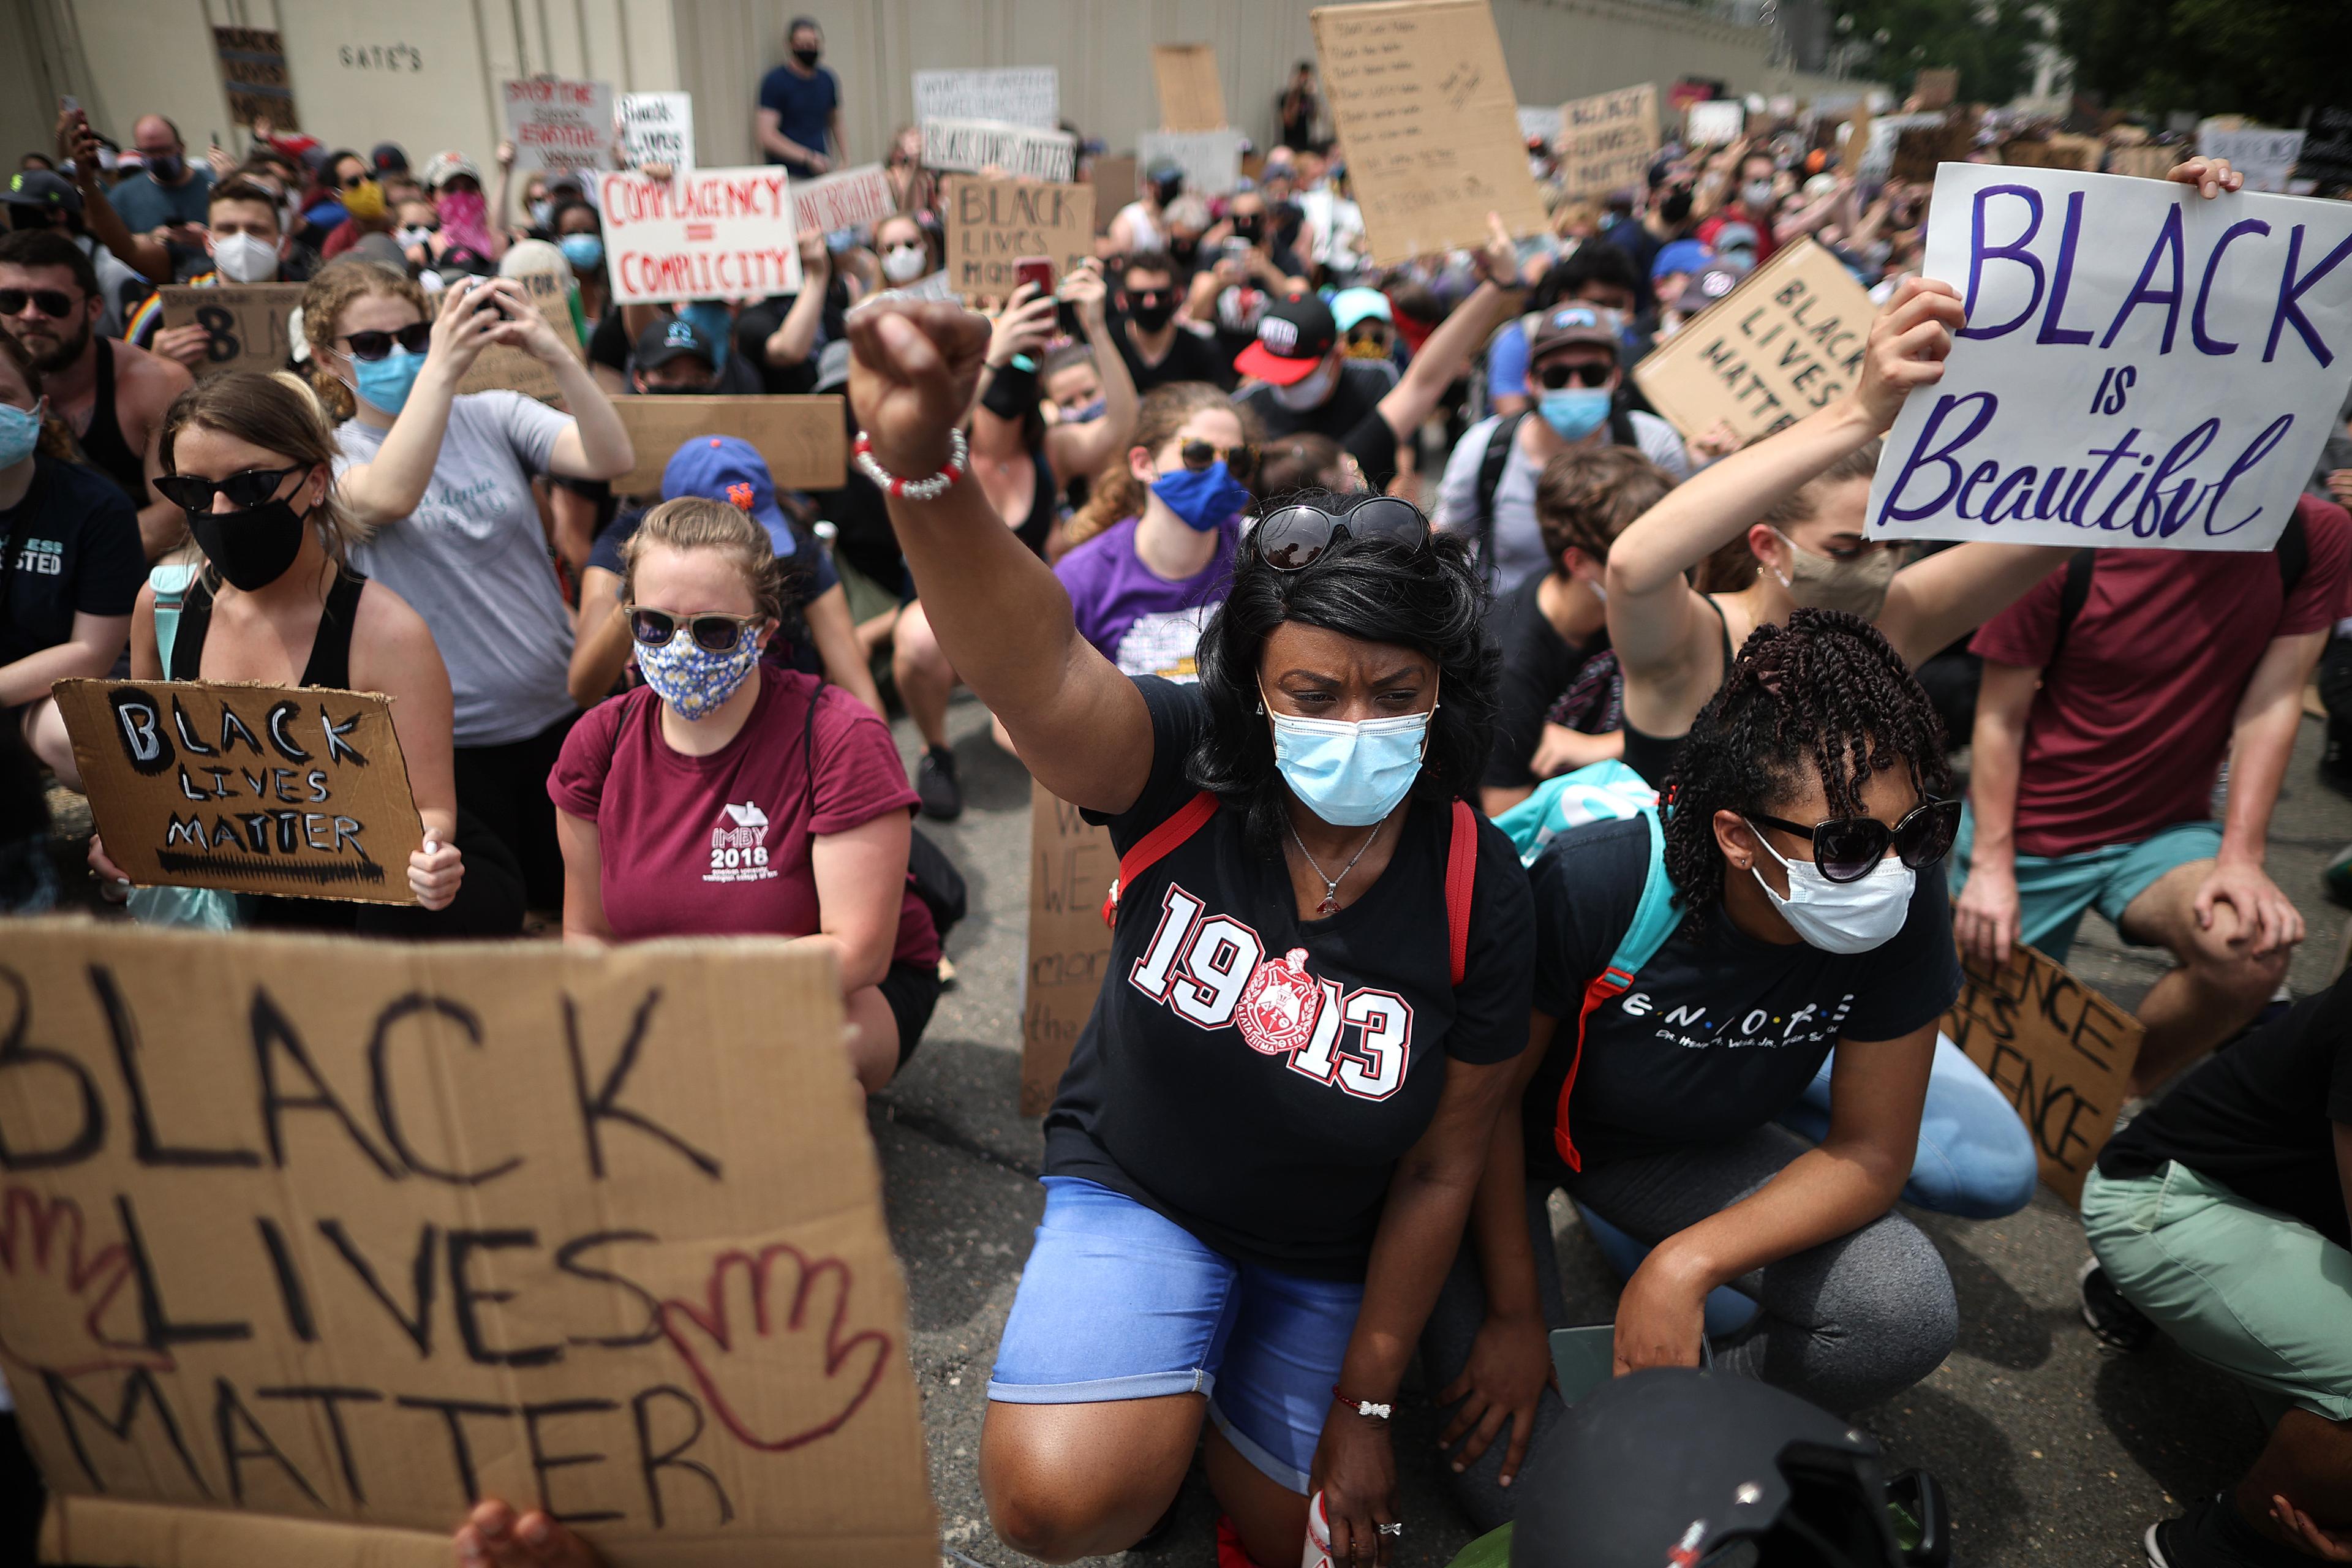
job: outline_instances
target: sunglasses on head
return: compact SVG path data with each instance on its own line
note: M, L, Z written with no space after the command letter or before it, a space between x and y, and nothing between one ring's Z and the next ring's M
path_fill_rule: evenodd
M648 647L667 645L683 626L696 646L713 653L726 653L734 650L746 634L762 624L767 617L760 615L734 616L713 612L681 617L667 612L633 605L622 606L635 641Z
M383 360L390 354L395 343L403 350L418 355L426 353L430 344L432 323L421 321L393 331L360 331L343 334L348 354L352 359L371 362Z
M276 469L250 468L217 480L184 474L162 475L152 480L153 487L168 500L190 513L211 512L215 496L224 494L236 510L251 509L272 500L287 477L307 472L311 465L300 464Z
M1546 390L1559 390L1569 385L1571 380L1584 388L1597 388L1605 384L1616 370L1613 364L1595 363L1556 363L1542 365L1536 373L1538 384Z
M1287 573L1301 570L1320 559L1341 539L1361 541L1372 540L1414 547L1425 544L1431 537L1429 526L1422 513L1409 502L1391 497L1373 496L1339 515L1305 503L1285 507L1261 521L1251 534L1259 555L1272 567Z
M1205 471L1220 459L1225 461L1230 477L1244 481L1255 472L1258 458L1257 448L1247 442L1228 447L1220 447L1207 440L1196 438L1183 442L1180 447L1180 458L1185 468L1193 471Z
M1916 871L1938 864L1952 849L1961 816L1961 802L1957 799L1925 800L1891 827L1871 816L1828 818L1808 829L1785 819L1753 811L1744 814L1751 824L1773 827L1811 841L1815 866L1828 881L1842 883L1856 881L1869 875L1880 864L1891 844L1903 865Z
M75 301L63 290L41 289L0 289L0 315L16 316L23 313L28 302L41 314L51 319L64 320L76 310Z

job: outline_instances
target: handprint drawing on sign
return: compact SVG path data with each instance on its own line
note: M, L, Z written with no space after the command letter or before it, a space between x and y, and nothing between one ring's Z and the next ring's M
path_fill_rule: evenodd
M879 1379L892 1345L888 1335L876 1329L845 1336L852 1279L848 1266L837 1258L812 1258L789 1244L775 1243L754 1254L730 1249L715 1259L703 1306L670 1300L660 1307L661 1330L692 1371L705 1399L724 1425L746 1446L769 1453L790 1450L837 1431L867 1398ZM775 1412L744 1402L752 1384L747 1367L761 1369L760 1383L772 1388L784 1383L822 1392L814 1396L811 1407ZM760 1420L783 1428L771 1436L756 1429Z
M5 1321L0 1323L0 1358L23 1368L69 1379L100 1370L144 1369L169 1372L175 1364L168 1354L110 1339L101 1321L132 1269L127 1247L117 1241L85 1258L84 1217L71 1198L47 1200L29 1187L9 1186L0 1195L0 1295L10 1306Z

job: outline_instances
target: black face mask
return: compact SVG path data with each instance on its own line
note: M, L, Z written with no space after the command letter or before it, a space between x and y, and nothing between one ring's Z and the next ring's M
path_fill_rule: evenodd
M1192 239L1171 239L1170 251L1171 258L1189 268L1194 264L1198 252L1199 243L1197 237Z
M1669 192L1660 205L1660 216L1669 225L1677 225L1687 220L1693 205L1692 193L1686 189L1677 188Z
M1131 298L1126 308L1126 313L1134 325L1148 332L1156 332L1171 321L1177 305L1171 294L1155 292Z
M1181 194L1182 184L1181 180L1156 182L1152 187L1155 199L1162 207L1174 203Z
M278 580L291 567L300 552L308 522L283 499L230 513L205 511L187 513L191 531L207 559L227 583L243 592L255 592Z
M147 158L148 172L160 183L170 184L178 181L185 172L184 161L177 154L159 154Z
M822 58L822 49L796 49L793 51L794 59L804 68L814 68Z
M1264 221L1262 217L1234 218L1233 226L1235 237L1255 244L1264 235Z
M656 395L710 395L714 387L686 384L667 384L647 383L642 389L643 394Z

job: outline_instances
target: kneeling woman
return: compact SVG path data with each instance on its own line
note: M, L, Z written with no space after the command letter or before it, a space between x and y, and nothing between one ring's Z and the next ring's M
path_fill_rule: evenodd
M1404 502L1290 507L1262 521L1242 551L1229 596L1201 638L1197 685L1126 677L1078 634L1066 594L961 472L956 426L982 365L988 324L953 306L884 300L851 316L852 400L897 532L940 643L1044 785L1107 824L1123 858L1108 975L1046 1122L1045 1209L991 1380L980 1473L996 1531L1013 1547L1055 1562L1120 1550L1145 1535L1175 1497L1206 1420L1208 1476L1249 1555L1276 1568L1300 1555L1309 1492L1321 1491L1339 1561L1382 1562L1398 1526L1386 1416L1414 1342L1454 1252L1526 1026L1532 963L1528 894L1507 840L1468 808L1486 751L1496 673L1466 555Z
M688 496L652 508L624 548L623 608L645 687L593 709L571 730L549 782L564 861L564 933L605 942L671 935L820 935L836 943L856 1075L868 1092L883 1087L914 1048L939 997L940 943L928 909L907 881L913 795L884 721L854 696L816 678L763 663L759 655L783 616L783 578L765 529L746 511L721 501Z
M1931 1373L1951 1347L1958 1318L1950 1282L1935 1246L1891 1209L1911 1169L1939 1019L1960 988L1942 864L1958 823L1936 716L1897 651L1869 624L1845 612L1801 609L1752 633L1679 751L1662 850L1675 929L1645 961L1618 946L1664 895L1646 819L1597 823L1560 835L1533 865L1538 968L1520 1125L1499 1129L1473 1226L1475 1242L1451 1274L1423 1348L1434 1387L1465 1400L1454 1426L1492 1438L1507 1418L1518 1423L1514 1440L1465 1458L1463 1500L1482 1525L1506 1512L1494 1481L1561 1408L1549 1391L1545 1328L1565 1326L1545 1202L1554 1186L1652 1250L1624 1288L1614 1321L1615 1370L1700 1363L1703 1305L1711 1289L1735 1282L1761 1310L1714 1360L1843 1413L1889 1396ZM1776 1124L1830 1062L1830 1126L1817 1145Z

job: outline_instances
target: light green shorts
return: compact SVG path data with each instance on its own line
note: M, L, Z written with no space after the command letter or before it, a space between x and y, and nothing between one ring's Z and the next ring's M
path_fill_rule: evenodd
M2084 1183L2081 1211L2090 1246L2111 1281L2183 1349L2273 1397L2264 1404L2299 1405L2334 1422L2352 1421L2352 1255L2297 1219L2252 1204L2176 1160L2157 1174L2117 1181L2093 1170Z
M2178 866L2217 857L2222 837L2219 822L2200 820L2168 826L2145 839L2056 857L2015 856L2015 874L2021 902L2019 939L2063 965L2072 946L2083 912L2095 906L2120 931L2124 910L2154 882ZM1950 890L1956 900L1965 884L1973 831L1972 811L1964 806L1960 827L1948 861Z

